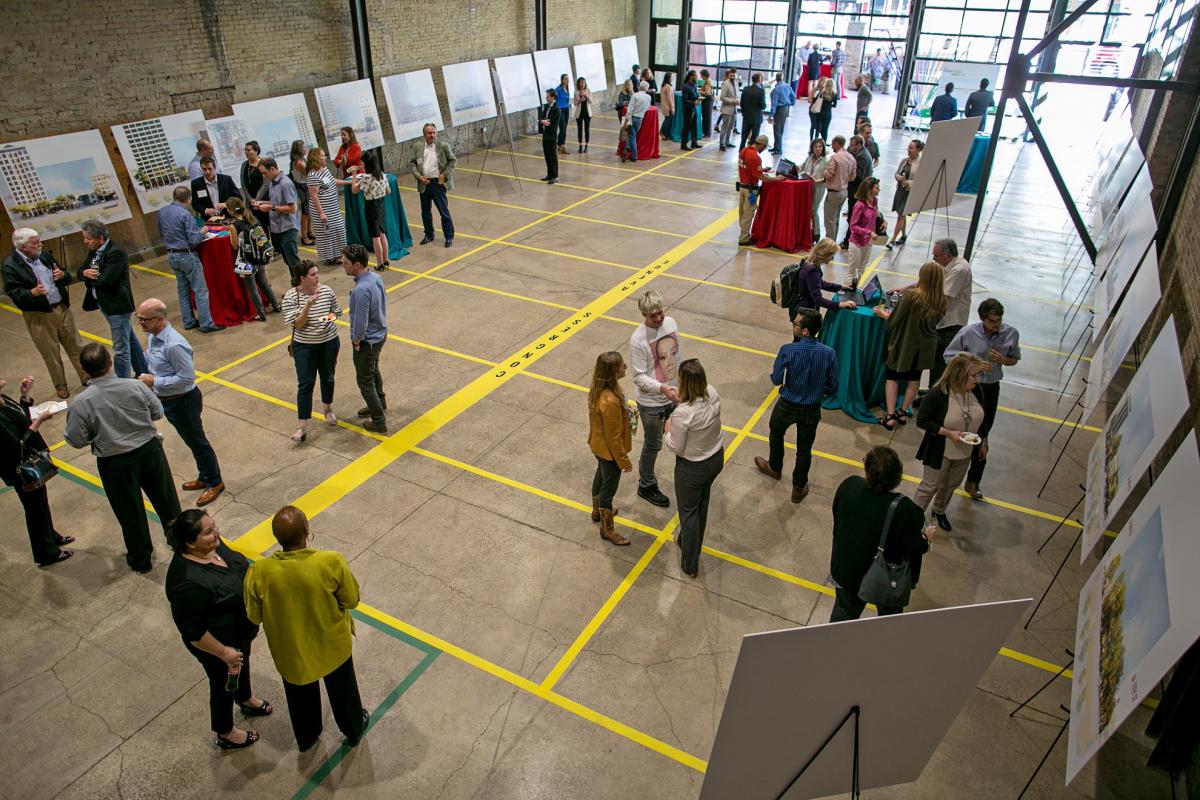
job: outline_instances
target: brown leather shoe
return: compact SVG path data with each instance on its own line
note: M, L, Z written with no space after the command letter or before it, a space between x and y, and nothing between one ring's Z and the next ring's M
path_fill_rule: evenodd
M592 505L591 518L593 522L600 522L601 520L600 510L598 505L599 497L594 495L592 498ZM612 513L614 517L619 514L619 510L614 506Z
M601 517L600 524L600 532L601 538L605 539L617 546L628 546L631 542L621 534L615 531L613 519L613 511L606 509L598 509Z
M801 503L809 493L809 487L806 485L802 487L793 487L791 491L791 502L795 504Z
M214 501L225 489L223 482L205 490L196 501L198 507L204 506Z
M772 469L766 459L756 456L754 462L758 470L765 475L775 480L781 480L781 473Z
M186 491L199 491L207 488L206 484L197 478L196 480L188 481L182 484L182 489Z

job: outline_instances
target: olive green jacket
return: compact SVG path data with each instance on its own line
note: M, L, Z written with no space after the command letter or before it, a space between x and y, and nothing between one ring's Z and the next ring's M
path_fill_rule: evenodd
M910 294L906 293L887 320L887 367L896 372L904 372L914 369L923 370L932 368L936 356L937 342L936 324L939 317L922 317L913 306Z
M448 192L453 189L453 171L457 163L457 159L449 145L439 139L434 144L437 154L439 174L444 178L445 186ZM418 178L417 185L418 190L423 193L427 185L418 180L422 175L422 165L425 149L425 142L423 138L417 140L410 145L408 164L409 169L414 178Z

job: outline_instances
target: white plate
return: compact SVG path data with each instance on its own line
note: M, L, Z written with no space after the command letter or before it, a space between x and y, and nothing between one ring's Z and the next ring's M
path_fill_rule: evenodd
M982 442L982 438L978 434L969 432L963 432L961 436L961 441L966 444L972 445L972 446L980 444Z

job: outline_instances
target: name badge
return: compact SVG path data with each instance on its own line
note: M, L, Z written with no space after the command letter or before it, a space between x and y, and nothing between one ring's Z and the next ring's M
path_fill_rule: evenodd
M201 198L207 198L208 194L206 190L197 190L196 197Z

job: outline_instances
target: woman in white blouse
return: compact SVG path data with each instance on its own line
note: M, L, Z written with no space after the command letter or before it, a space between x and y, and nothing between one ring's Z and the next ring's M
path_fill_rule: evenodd
M335 322L343 313L333 290L320 282L317 264L303 260L293 272L293 285L284 296L282 303L283 318L292 328L292 339L289 349L294 359L298 381L297 400L299 427L290 439L299 444L306 440L309 420L312 414L312 396L315 383L319 373L325 423L333 427L338 421L332 410L334 387L334 377L340 342Z
M811 178L814 182L811 222L813 231L813 243L819 242L822 237L818 209L823 209L823 202L826 191L824 172L828 161L828 157L824 140L819 137L811 140L808 156L800 168L800 173ZM832 238L837 237L835 231Z
M680 364L678 370L680 402L666 423L665 444L676 456L674 479L680 531L676 541L681 550L681 569L692 578L697 578L712 484L723 469L724 461L719 397L714 387L708 384L703 367L697 359L688 359Z

